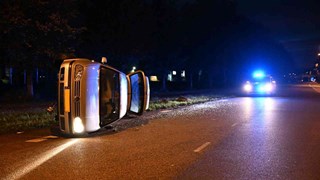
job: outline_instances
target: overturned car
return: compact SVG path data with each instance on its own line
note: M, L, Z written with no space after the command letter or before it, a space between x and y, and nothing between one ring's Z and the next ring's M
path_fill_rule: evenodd
M58 102L57 119L58 117L60 131L64 134L74 135L94 132L125 116L128 113L140 115L148 108L150 94L149 81L142 71L137 71L127 75L117 70L110 66L87 59L68 59L63 61L60 67L58 85Z

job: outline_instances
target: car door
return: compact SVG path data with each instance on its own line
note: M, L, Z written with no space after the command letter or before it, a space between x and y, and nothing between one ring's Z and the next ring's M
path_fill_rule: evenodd
M149 78L144 75L143 71L137 71L127 75L128 83L128 112L139 115L143 114L143 112L149 108L150 91L149 82Z

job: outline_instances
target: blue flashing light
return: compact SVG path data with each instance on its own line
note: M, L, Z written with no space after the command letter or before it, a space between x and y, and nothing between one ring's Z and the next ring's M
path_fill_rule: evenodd
M264 78L265 77L265 73L262 71L256 71L253 73L253 77L256 78Z

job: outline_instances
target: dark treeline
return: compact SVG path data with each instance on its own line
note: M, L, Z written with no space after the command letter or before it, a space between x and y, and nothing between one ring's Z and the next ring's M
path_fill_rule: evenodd
M189 82L193 79L194 83L203 84L202 87L211 87L231 84L238 81L244 76L250 73L255 68L262 68L273 74L282 73L291 68L290 58L282 46L270 37L268 31L261 26L238 14L236 5L233 1L213 0L200 0L187 3L179 3L173 0L156 0L150 1L128 0L113 1L109 0L103 2L97 1L83 1L81 5L87 27L86 42L78 52L85 56L100 58L102 56L107 56L112 65L124 71L129 71L134 64L148 73L154 73L165 79L169 70L182 68L187 70Z
M143 70L149 75L157 75L162 82L162 87L166 88L166 76L171 69L185 69L188 88L208 88L232 85L246 75L250 73L253 68L264 68L272 74L284 72L291 67L290 58L281 45L270 37L268 31L258 24L253 22L237 13L237 6L234 1L216 0L197 0L186 3L178 3L174 0L107 0L103 1L95 0L89 1L83 0L79 1L69 0L60 2L32 0L28 1L18 0L19 1L2 0L1 5L1 26L0 47L1 69L8 67L17 68L31 72L36 68L43 68L56 73L61 62L66 58L81 57L93 59L100 61L102 56L107 56L109 64L124 72L130 71L133 65ZM32 95L32 73L28 74L28 93ZM3 69L1 77L5 76Z
M44 72L46 81L38 84L41 88L45 88L42 92L52 92L47 94L51 96L53 91L49 91L55 88L57 68L64 58L73 56L81 42L80 37L85 28L78 25L76 21L79 13L76 7L78 6L77 2L72 0L64 1L49 1L29 0L31 1L17 0L13 1L9 0L4 0L0 2L0 57L1 61L0 65L1 69L1 95L8 94L15 98L22 96L28 96L29 98L34 96L34 82L39 80L39 76L35 77L35 70L40 70Z

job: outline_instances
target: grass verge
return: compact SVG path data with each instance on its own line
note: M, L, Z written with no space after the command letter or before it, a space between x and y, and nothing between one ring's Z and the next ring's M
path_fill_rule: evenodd
M183 96L171 98L163 98L155 99L150 102L149 110L151 111L154 110L171 108L175 108L180 106L184 106L193 104L202 103L212 100L217 100L222 98L224 97L218 96L206 95L202 95L200 96Z
M53 103L42 103L44 102L38 103L35 102L31 103L8 104L4 104L0 105L0 133L13 132L23 131L29 129L48 127L56 123L54 119L54 114L49 114L46 110L47 106L48 106Z
M0 133L14 132L23 131L29 129L42 128L49 127L57 123L54 119L55 113L51 114L46 111L47 107L54 103L49 102L45 103L40 103L22 104L0 105ZM151 99L149 107L149 111L157 110L159 109L176 108L180 106L184 106L194 104L206 102L211 100L215 100L224 98L220 96L207 95L202 95L198 96L189 96L165 98L157 98L155 97Z

